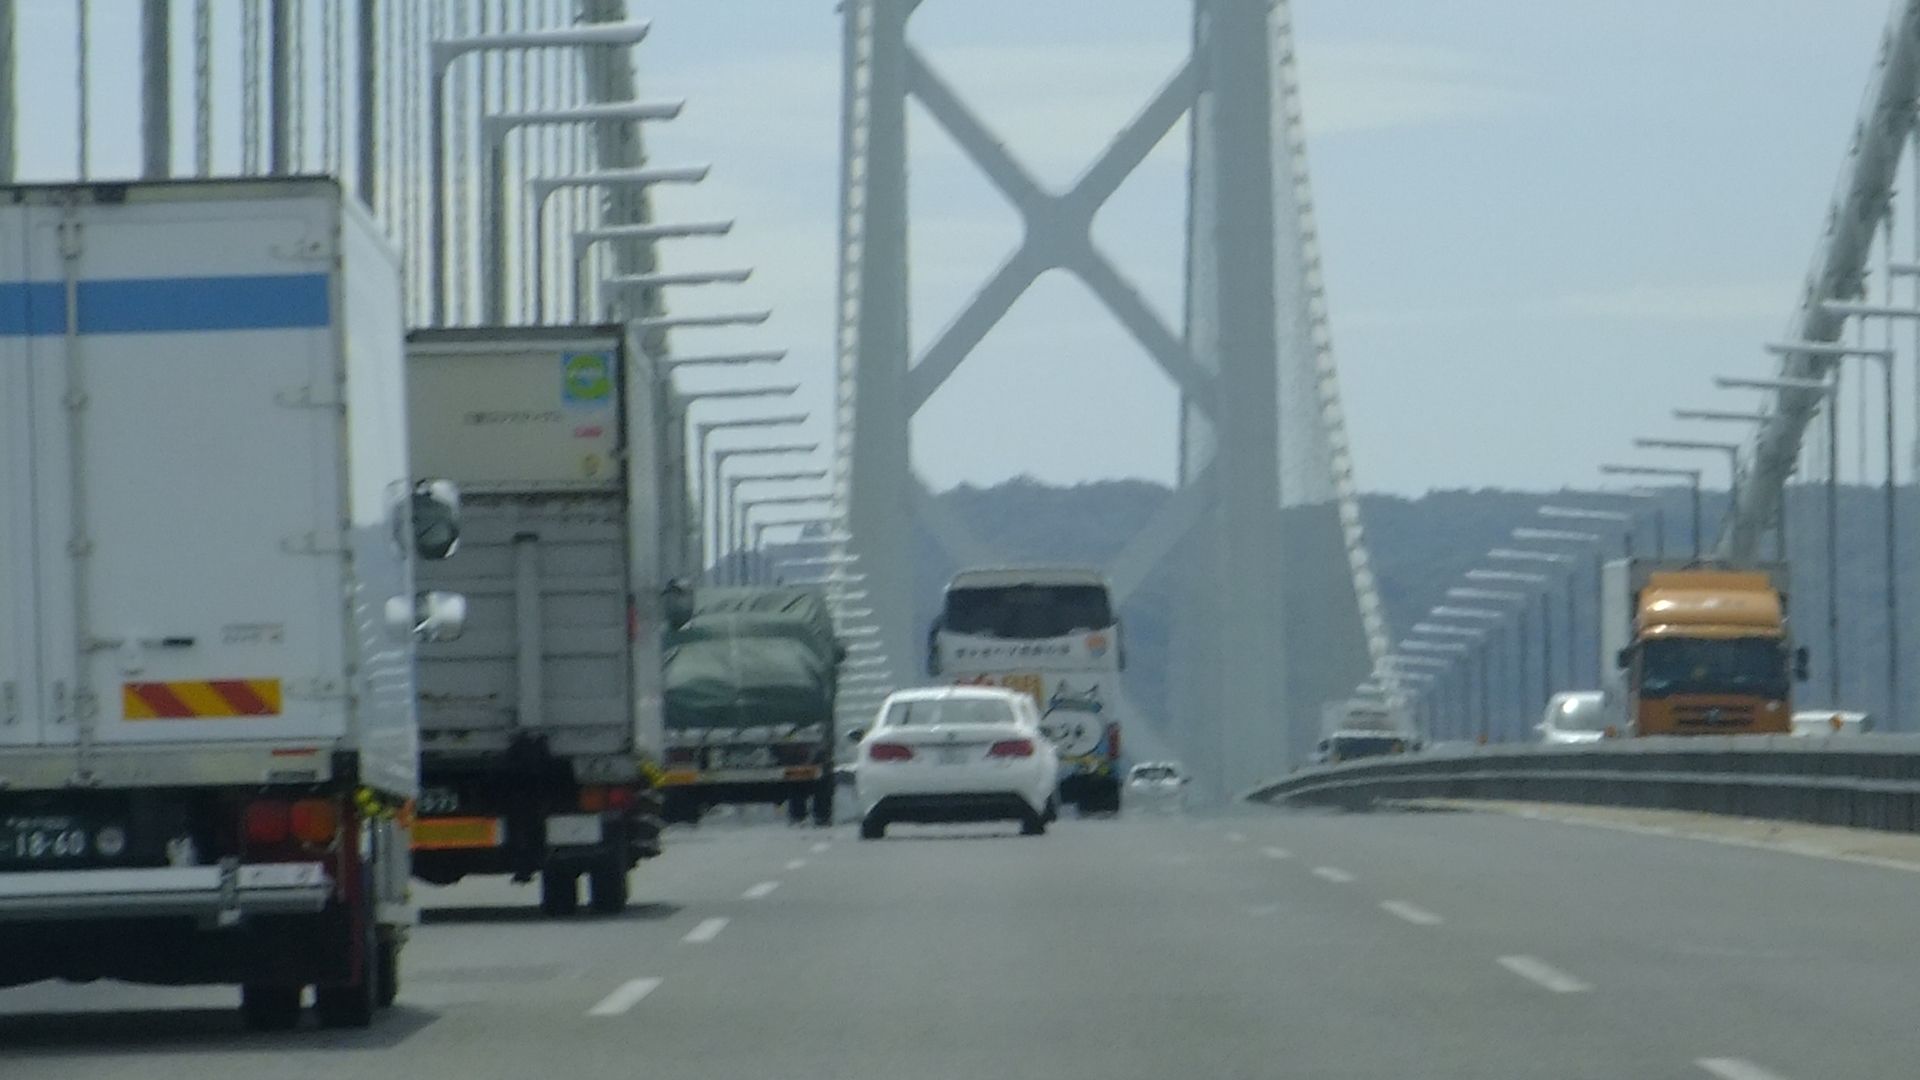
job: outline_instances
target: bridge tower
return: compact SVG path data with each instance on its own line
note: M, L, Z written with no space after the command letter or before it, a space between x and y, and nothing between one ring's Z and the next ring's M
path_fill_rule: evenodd
M911 15L934 0L845 0L843 157L835 495L879 622L891 673L905 683L921 675L925 628L915 626L916 544L930 534L962 564L991 560L993 548L945 514L912 468L910 421L1040 275L1055 268L1076 276L1177 387L1180 452L1177 492L1106 568L1123 603L1151 576L1166 570L1177 584L1168 715L1143 717L1217 795L1233 794L1303 758L1319 728L1321 703L1348 695L1384 655L1388 642L1360 525L1323 299L1288 8L1286 0L1192 0L1191 49L1150 101L1065 192L1045 190L925 60L907 34ZM1020 244L918 356L908 330L913 215L908 198L908 102L915 101L1018 210L1025 230ZM1183 118L1190 120L1184 325L1169 327L1090 238L1095 213Z

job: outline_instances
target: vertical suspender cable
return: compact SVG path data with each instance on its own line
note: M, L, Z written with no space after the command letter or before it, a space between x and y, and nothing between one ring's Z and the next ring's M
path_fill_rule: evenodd
M76 69L77 87L77 179L87 179L89 171L89 57L88 30L90 19L90 0L78 0L76 41L77 57Z
M195 0L194 17L194 51L195 175L204 177L212 174L212 125L211 112L212 90L211 41L211 0Z

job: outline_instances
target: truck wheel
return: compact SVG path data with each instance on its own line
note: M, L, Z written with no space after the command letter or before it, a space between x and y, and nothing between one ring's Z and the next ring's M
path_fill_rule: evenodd
M630 897L628 873L623 858L617 854L604 859L589 872L590 907L593 912L605 915L618 914L626 909Z
M834 818L835 786L830 775L819 785L813 797L812 808L814 825L822 827L832 826Z
M377 931L370 920L366 923L359 982L342 986L317 986L315 992L315 1011L322 1028L365 1028L370 1026L378 1009L383 1005L381 946L377 939Z
M399 972L399 955L402 947L399 942L383 938L378 947L376 966L378 974L378 1004L383 1008L391 1007L397 998L400 983Z
M248 983L241 988L241 1013L244 1026L250 1031L287 1031L297 1026L301 1010L302 986L268 986Z
M574 914L579 908L578 873L547 870L541 874L541 909L545 914L556 917Z
M795 795L787 801L787 815L789 823L797 825L805 823L808 816L808 801L805 795Z
M860 828L860 837L864 840L872 840L884 838L887 822L875 815L869 815L862 820Z

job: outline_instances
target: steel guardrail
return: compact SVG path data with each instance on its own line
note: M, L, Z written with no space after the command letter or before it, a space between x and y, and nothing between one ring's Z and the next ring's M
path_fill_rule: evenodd
M1655 737L1573 746L1499 746L1440 749L1306 768L1255 789L1246 796L1252 801L1364 808L1386 800L1435 799L1507 800L1667 809L1900 832L1920 832L1920 736L1865 735L1814 739L1783 736Z

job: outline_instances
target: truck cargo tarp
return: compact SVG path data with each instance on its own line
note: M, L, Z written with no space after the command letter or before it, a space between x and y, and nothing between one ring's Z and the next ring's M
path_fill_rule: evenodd
M665 671L666 719L672 729L812 724L828 720L832 714L837 665L844 653L833 633L831 616L821 595L807 589L702 589L695 592L693 620L669 635Z

